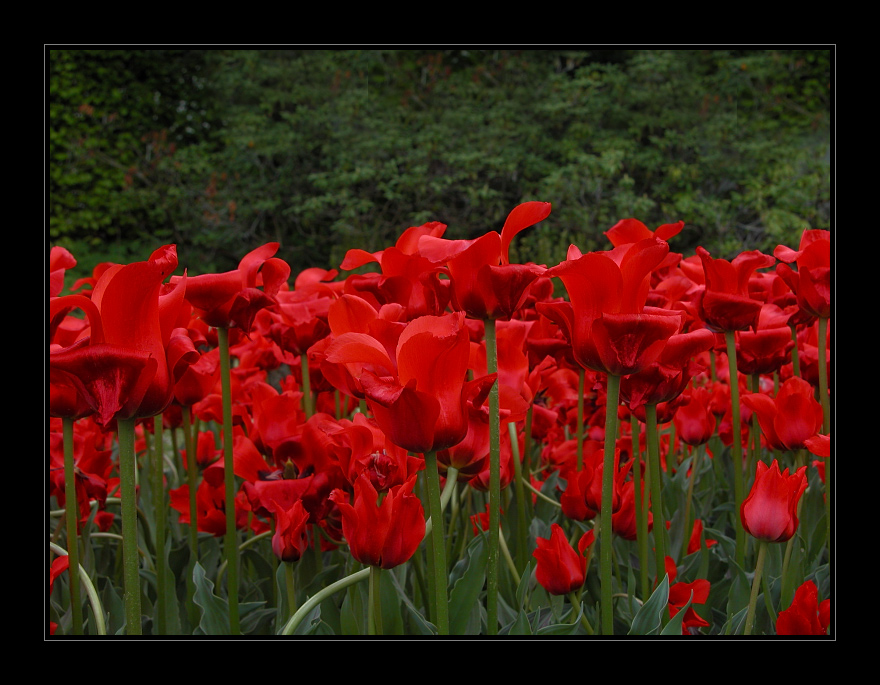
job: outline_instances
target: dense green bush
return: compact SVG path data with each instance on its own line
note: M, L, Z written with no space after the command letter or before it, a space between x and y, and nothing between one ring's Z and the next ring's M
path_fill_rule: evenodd
M830 166L832 53L831 49L786 50L627 50L605 51L435 49L431 50L50 50L47 55L49 90L49 240L73 250L83 276L96 262L142 259L161 243L176 242L182 263L194 273L234 268L242 255L265 241L278 240L294 272L310 266L336 267L351 246L375 251L393 242L403 229L434 219L448 224L447 237L465 238L500 229L509 210L526 199L553 202L550 218L514 241L515 260L558 263L572 241L583 250L607 248L602 232L624 217L635 216L652 227L681 219L687 223L672 249L687 254L701 244L719 257L754 248L770 251L779 243L796 245L803 228L831 229Z

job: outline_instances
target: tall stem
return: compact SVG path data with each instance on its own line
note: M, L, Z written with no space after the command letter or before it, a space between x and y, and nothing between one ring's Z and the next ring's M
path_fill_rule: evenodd
M729 383L731 399L732 431L732 444L731 448L733 465L735 506L734 517L736 536L735 561L742 567L744 563L746 544L746 535L739 513L743 499L744 485L739 390L736 352L735 331L725 331L725 337L729 371Z
M154 441L152 455L151 482L154 514L157 582L157 597L156 612L157 634L164 636L167 632L167 622L168 610L166 596L166 588L168 580L168 567L165 555L166 524L164 476L164 457L163 448L164 436L162 414L154 416Z
M823 412L823 424L822 433L826 435L830 433L830 398L828 390L826 355L828 318L819 318L818 325L818 361L820 401ZM831 549L831 492L832 458L825 458L825 495L826 517L826 536L829 558Z
M577 468L578 473L583 469L583 444L584 422L584 400L585 378L585 370L582 366L579 370L579 376L577 406L577 419L576 434L577 444L576 446Z
M662 472L660 464L660 447L657 427L656 404L649 404L645 406L646 422L646 433L648 460L651 473L650 481L651 493L651 508L654 514L653 523L656 575L658 580L665 570L665 558L667 554L665 515L662 497Z
M490 456L489 513L489 530L487 576L487 631L489 635L498 635L498 575L500 540L500 445L499 385L497 377L491 388L489 396ZM497 373L498 368L497 357L496 327L495 320L488 319L484 321L487 362L487 370L489 374Z
M310 380L310 372L308 362L308 356L305 352L300 356L301 362L302 375L303 381L302 385L303 399L303 407L307 421L313 415L314 411Z
M123 559L123 574L124 588L123 599L125 610L127 635L141 635L141 597L139 573L136 474L135 430L135 419L117 420L117 432L119 444L119 457Z
M220 355L223 417L224 477L224 496L226 521L225 552L227 563L227 594L229 610L230 630L233 635L240 635L240 628L238 594L238 547L236 538L235 515L235 486L232 425L231 370L228 330L221 326L217 329Z
M67 533L67 542L70 570L68 574L70 591L70 597L72 616L71 635L83 635L83 617L80 580L78 571L80 563L79 556L79 539L78 530L79 506L75 483L74 432L74 421L70 418L62 418L65 479L65 517Z
M382 568L375 566L370 566L369 584L368 595L368 635L383 635L383 630L381 604L381 598L380 585Z
M528 561L527 539L528 525L525 488L523 484L522 471L522 465L520 460L517 428L515 422L509 422L508 426L514 465L514 484L517 502L517 535L516 564L518 573L522 573Z
M620 375L607 374L606 413L602 482L602 491L600 519L600 580L602 635L613 636L612 541L613 532L612 523L613 507L614 461L617 432L618 428L617 411L619 401Z
M431 571L433 594L433 605L431 615L440 635L449 635L449 625L447 595L447 579L443 516L440 495L439 475L435 451L424 454L426 463L426 485L428 496L429 512L431 523Z
M647 515L647 503L644 496L645 490L641 468L640 441L640 423L635 414L631 413L631 430L636 519L637 545L639 560L642 598L647 598L650 593L648 566L648 538Z
M188 528L188 537L190 557L189 561L186 581L188 602L187 603L187 612L192 626L198 625L198 606L192 601L195 591L195 586L192 574L199 557L198 528L197 523L197 489L199 472L198 468L195 429L192 420L191 406L182 406L184 438L187 460L186 469L189 494L189 502L190 522Z
M758 541L758 552L755 573L753 578L744 632L746 636L751 635L754 624L758 592L761 586L761 579L766 556L767 542L763 541Z

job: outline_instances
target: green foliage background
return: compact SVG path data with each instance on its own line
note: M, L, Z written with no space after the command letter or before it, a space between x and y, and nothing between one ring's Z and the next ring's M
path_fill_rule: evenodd
M585 251L609 247L602 233L623 218L634 216L652 227L682 219L687 225L671 246L686 255L702 244L715 256L730 258L746 248L770 252L779 243L797 246L803 228L832 229L831 184L833 47L803 49L630 49L626 50L428 49L319 50L47 49L48 113L49 243L67 246L80 262L73 276L87 275L97 262L142 260L162 244L176 242L181 263L191 274L234 269L245 252L274 239L295 273L307 267L335 268L349 248L382 250L407 227L434 220L448 224L446 238L470 238L501 227L511 208L526 200L550 201L554 208L547 221L516 238L512 260L558 264L571 242Z

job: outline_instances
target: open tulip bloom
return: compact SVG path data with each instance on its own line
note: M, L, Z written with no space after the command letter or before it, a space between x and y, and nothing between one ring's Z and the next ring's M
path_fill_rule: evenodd
M77 259L60 246L48 253L48 448L50 536L48 635L53 636L348 636L566 636L594 639L759 635L833 640L832 467L830 404L831 233L808 228L795 249L780 245L769 255L754 249L723 257L670 251L686 224L622 220L600 234L611 246L586 253L573 246L551 264L516 263L528 241L526 230L551 219L550 202L524 201L508 213L500 230L469 232L433 220L407 229L383 249L348 249L340 264L305 268L292 276L279 243L266 243L245 254L230 272L193 274L170 244L131 264L102 263L64 290Z

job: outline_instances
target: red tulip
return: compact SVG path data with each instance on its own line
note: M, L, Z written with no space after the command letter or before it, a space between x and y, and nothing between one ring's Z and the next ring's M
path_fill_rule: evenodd
M743 404L756 413L766 442L771 449L794 450L805 448L807 440L821 432L823 420L823 409L815 397L812 385L797 376L784 381L775 398L759 393L747 394L742 399Z
M814 581L808 579L796 590L794 598L789 608L782 611L777 615L776 630L777 635L825 635L830 622L830 599L818 603L818 589Z
M658 359L668 339L680 330L682 313L645 305L650 285L650 271L661 262L668 252L668 244L654 237L635 243L623 245L609 252L594 252L583 255L575 248L570 249L568 259L548 271L548 275L560 277L569 293L570 302L538 303L536 309L559 325L571 342L575 359L583 367L619 376L637 373Z
M329 497L340 508L343 532L353 557L364 564L389 569L404 563L410 559L423 539L426 531L424 512L421 502L412 492L416 479L415 474L404 484L391 488L379 503L378 494L367 476L362 474L354 483L354 505L350 504L348 495L341 489L334 490Z
M358 380L368 404L379 426L394 444L413 452L422 453L447 449L463 440L468 430L467 401L487 379L466 383L470 345L463 312L441 316L425 316L411 321L400 335L393 359L377 338L361 333L347 333L338 337L327 349L327 362L344 364Z
M708 387L702 386L684 392L683 396L686 400L677 409L673 417L676 434L684 443L693 446L705 444L714 435L717 420L711 410L709 402L711 393Z
M707 329L703 328L670 336L657 360L639 372L625 377L621 380L620 393L621 398L632 410L647 404L658 404L672 401L682 393L693 377L703 368L694 358L701 353L709 350L714 345L715 335Z
M581 588L585 582L586 572L586 550L593 543L594 535L591 529L580 537L577 552L570 546L563 530L558 524L552 523L550 539L536 537L537 548L532 552L537 563L535 573L536 579L547 592L556 595L566 595Z
M789 286L796 295L799 307L807 314L822 318L830 318L831 308L831 298L830 231L814 229L803 232L798 252L779 244L773 254L784 263L777 266L777 273ZM788 264L796 261L798 269L794 271Z
M748 330L740 331L736 337L737 370L747 375L762 374L772 374L791 361L791 352L794 346L788 315L776 305L764 304L761 308L755 331Z
M167 294L161 295L163 279L177 267L176 248L172 244L155 251L148 261L114 266L106 270L95 286L91 299L94 309L84 308L96 322L92 324L93 337L56 352L50 353L50 368L65 374L64 378L73 383L84 400L94 411L99 424L106 427L112 420L151 417L163 411L172 400L175 381L198 356L196 350L182 351L177 357L167 355L173 335L183 335L172 330L178 320L186 282L183 276ZM52 303L55 314L71 300L59 298ZM82 296L78 296L75 306L82 306Z
M794 534L798 526L797 506L801 496L807 487L806 466L802 466L793 474L789 475L788 468L780 473L778 462L774 460L769 467L762 461L758 461L755 480L748 496L741 505L740 512L743 527L749 534L759 540L769 542L783 542L789 540Z
M257 310L276 304L276 296L290 275L290 267L286 262L274 256L279 247L279 243L268 243L248 253L240 262L238 269L220 274L206 274L189 277L187 281L186 297L203 320L210 326L226 328L239 328L246 333L250 332ZM172 283L177 282L178 278L172 278Z
M758 269L773 266L776 261L773 256L764 254L757 250L740 253L730 262L723 259L713 259L703 247L697 247L697 253L702 262L705 278L705 289L700 300L699 308L701 317L711 329L718 331L738 331L756 327L761 308L762 302L751 297L749 290L749 278Z
M420 254L436 264L444 264L450 278L454 308L476 319L507 319L523 305L531 283L544 273L544 268L534 264L510 264L508 254L510 242L517 233L544 220L550 214L551 204L544 202L527 202L519 205L510 212L500 233L491 231L473 240L448 240L430 235L421 236L418 243Z
M673 224L665 224L658 227L655 231L651 231L643 222L633 218L628 218L620 221L604 233L615 247L625 244L638 242L653 237L666 241L678 234L684 227L684 222L680 221Z
M302 500L296 500L290 508L280 505L273 501L270 508L275 518L275 531L272 538L272 548L275 555L279 560L290 563L298 561L308 547L308 532L309 512L304 509Z

